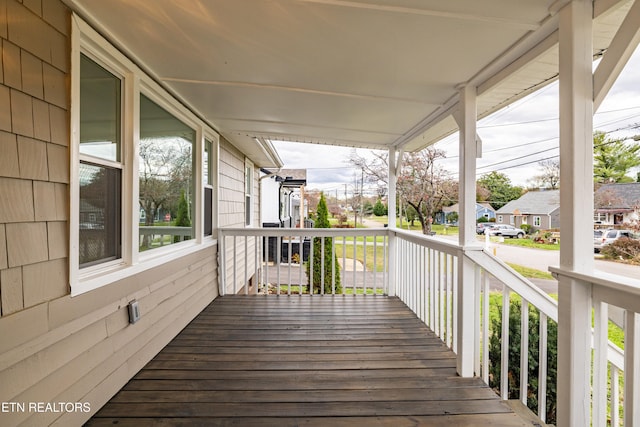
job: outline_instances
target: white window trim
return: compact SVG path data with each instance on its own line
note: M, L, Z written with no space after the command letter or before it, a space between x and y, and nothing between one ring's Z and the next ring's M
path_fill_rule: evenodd
M542 222L541 220L541 216L534 216L533 219L533 226L536 227L541 227Z
M218 197L216 176L219 169L219 137L216 132L167 92L77 15L72 15L71 80L71 105L70 190L69 277L72 296L76 296L161 265L180 256L184 256L216 244L216 233L204 239L202 205L204 198L204 189L202 179L202 160L205 136L212 142L215 155L213 167L214 209L214 231L218 223L217 215ZM121 161L117 163L122 169L122 192L121 197L122 215L121 258L116 260L81 269L79 263L79 178L78 163L87 156L79 154L80 122L80 56L81 52L123 80L122 101ZM195 158L194 183L197 189L194 204L195 239L170 245L140 254L138 248L138 192L138 177L137 154L139 138L140 97L142 93L197 132L193 151Z
M245 170L245 180L244 184L245 200L245 218L244 222L246 227L253 227L255 222L255 212L254 206L255 200L254 195L255 167L253 162L246 157L244 166ZM246 197L250 197L250 202L248 203L249 213L249 220L247 224L247 214L246 210L247 208ZM246 171L248 168L250 171L250 175L248 178L246 175Z
M497 218L497 222L499 223L503 223L504 217L503 219L503 215L498 215Z

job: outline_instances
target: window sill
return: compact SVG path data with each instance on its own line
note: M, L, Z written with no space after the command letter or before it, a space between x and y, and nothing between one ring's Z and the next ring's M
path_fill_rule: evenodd
M180 248L172 248L168 245L166 249L157 249L141 258L140 262L134 265L127 265L121 262L114 265L110 265L103 268L93 270L84 275L80 275L78 282L71 284L71 296L74 297L110 284L127 278L131 276L154 268L181 257L186 256L216 245L218 239L204 239L201 244L194 243L186 245L180 245Z

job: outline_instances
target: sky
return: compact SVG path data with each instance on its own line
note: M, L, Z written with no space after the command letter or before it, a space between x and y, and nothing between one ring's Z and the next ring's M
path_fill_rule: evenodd
M478 132L483 142L483 157L477 160L478 177L485 173L496 171L506 174L514 185L531 186L531 177L540 174L538 162L547 158L558 159L558 84L556 82L478 122ZM354 148L272 141L284 163L284 168L307 168L307 189L318 189L344 197L345 190L350 194L354 188L354 182L360 180L360 171L353 168L347 161ZM640 134L640 48L638 48L594 116L594 130L606 131L611 138L631 137ZM445 151L447 157L438 163L457 179L458 153L458 133L437 142L434 146ZM359 149L358 154L368 157L370 150ZM367 188L365 183L365 194L375 194L375 188ZM633 177L638 170L633 170Z

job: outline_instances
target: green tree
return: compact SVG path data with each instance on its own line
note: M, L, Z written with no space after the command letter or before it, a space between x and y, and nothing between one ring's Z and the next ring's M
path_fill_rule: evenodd
M189 209L187 201L185 196L185 192L182 190L180 197L178 205L175 226L182 227L191 227L191 221L189 213ZM180 241L180 236L174 236L174 242ZM189 239L189 237L185 237L185 241Z
M631 169L640 165L640 143L636 142L628 144L622 139L613 139L607 138L606 133L600 131L596 131L593 136L594 146L594 181L598 183L618 183L633 182L633 178L627 175Z
M497 210L508 203L510 201L515 200L521 197L523 193L523 189L518 186L513 186L508 176L499 172L494 171L483 175L477 182L477 184L485 189L490 193L489 200L492 207Z
M320 293L322 285L326 294L331 294L335 281L335 293L341 293L340 267L337 261L337 257L333 252L333 238L327 237L313 238L313 251L312 262L307 262L306 271L310 286L311 293ZM326 201L323 193L321 193L316 212L317 216L314 227L317 228L330 228L330 224L328 218L328 211Z
M383 216L387 214L387 208L382 202L380 198L379 197L373 207L373 214L376 216Z

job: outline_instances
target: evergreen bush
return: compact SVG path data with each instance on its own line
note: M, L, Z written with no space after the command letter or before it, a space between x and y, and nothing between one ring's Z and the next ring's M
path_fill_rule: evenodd
M335 293L341 293L340 266L337 261L337 256L333 255L333 238L327 237L322 238L313 238L313 245L312 263L306 262L306 272L310 287L312 293L320 293L324 278L324 294L331 294L334 278L335 280ZM323 193L321 193L316 215L315 228L330 228L330 224L328 218L328 212L325 198ZM323 261L323 241L324 243L324 264ZM313 266L313 274L311 274L311 263Z

